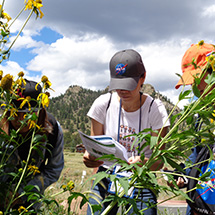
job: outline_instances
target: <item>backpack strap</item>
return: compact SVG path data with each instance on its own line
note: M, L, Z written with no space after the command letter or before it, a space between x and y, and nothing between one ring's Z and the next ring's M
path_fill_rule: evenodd
M152 105L155 99L153 97L153 99L150 104L149 109L149 113L150 113Z
M111 102L112 94L113 93L110 93L110 97L106 108L106 113L108 110Z

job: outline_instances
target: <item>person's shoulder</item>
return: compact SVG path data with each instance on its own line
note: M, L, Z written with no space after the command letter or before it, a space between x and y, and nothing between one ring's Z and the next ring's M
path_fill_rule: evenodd
M51 113L47 111L47 118L48 120L52 125L53 126L57 125L57 121L55 117L54 117L52 113L51 115Z
M155 101L155 99L151 96L145 93L143 93L143 96L145 96L145 102L148 106L149 105Z
M103 106L107 105L108 101L109 103L111 99L112 101L113 95L114 94L108 93L104 93L106 94L102 94L94 101L94 105L98 106L102 106L105 105Z
M108 92L109 93L102 94L96 99L98 100L105 101L109 100L112 95L112 93Z
M164 105L162 101L158 98L154 98L151 96L147 94L144 94L146 97L145 103L149 106L150 106L150 110L155 110L159 108L164 107Z

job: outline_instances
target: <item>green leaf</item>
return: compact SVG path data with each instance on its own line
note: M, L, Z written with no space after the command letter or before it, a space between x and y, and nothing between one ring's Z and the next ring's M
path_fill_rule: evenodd
M170 122L171 120L171 125L173 125L173 124L177 118L178 117L182 115L183 114L180 113L176 114L172 116Z
M105 172L97 172L99 173L95 174L95 179L93 185L92 189L93 188L94 188L96 184L100 182L102 179L107 177L109 175Z
M16 138L17 137L17 133L16 130L12 129L10 133L10 134L12 138Z
M166 157L166 159L169 165L175 169L177 169L179 171L183 172L183 170L180 165L179 165L174 161L171 159Z
M158 142L158 137L156 136L151 136L150 141L150 149L153 149L155 145L156 146Z
M2 31L4 30L2 28L1 30L1 34L4 38L5 37L10 34L9 33L9 32Z
M81 193L75 192L71 192L71 196L68 197L68 202L69 206L68 211L70 211L71 203L73 199L78 199L76 198L81 197L82 199L82 200L80 204L80 210L83 206L83 205L87 203L88 201L85 195Z
M180 101L186 98L191 92L191 90L187 90L185 91L180 93L179 97L179 101Z
M192 87L194 95L199 98L201 95L199 89L198 90L197 85L194 84Z
M126 196L128 193L129 187L129 183L128 178L124 177L119 177L118 180L120 184L124 189Z
M186 121L188 125L193 124L191 123L195 120L193 120L193 116L188 116L186 120Z

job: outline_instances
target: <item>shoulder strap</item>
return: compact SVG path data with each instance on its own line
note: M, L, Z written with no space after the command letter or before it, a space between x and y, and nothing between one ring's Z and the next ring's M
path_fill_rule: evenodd
M155 99L153 97L153 99L150 104L149 109L149 113L150 113L152 105Z
M112 96L112 93L110 93L110 97L106 108L106 113L109 108Z

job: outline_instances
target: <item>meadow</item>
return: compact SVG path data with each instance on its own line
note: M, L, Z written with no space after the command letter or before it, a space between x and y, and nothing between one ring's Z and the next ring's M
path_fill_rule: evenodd
M65 166L62 172L60 179L55 183L49 187L47 189L45 195L46 193L47 198L63 189L61 189L62 184L66 184L70 181L72 180L75 184L75 186L74 191L79 192L83 192L89 190L90 190L91 185L91 181L89 179L93 174L93 169L89 168L88 168L84 165L82 160L83 154L81 153L75 153L68 150L64 151L65 162ZM69 196L69 192L65 192L65 193L59 195L54 198L59 204L59 206L56 206L56 205L52 203L50 207L46 209L45 208L44 214L63 214L67 214L68 205L67 203L67 199ZM75 215L82 215L86 214L86 210L87 206L86 204L80 211L79 207L80 199L75 200L75 198L72 202L71 206L71 210L70 214ZM167 193L160 193L158 197L159 200L164 200L170 198L171 194ZM163 178L159 178L158 181L159 179L160 184L165 185L166 185L166 183ZM184 200L184 198L179 196L179 197L174 198L174 200ZM83 176L83 172L87 172L85 176Z

